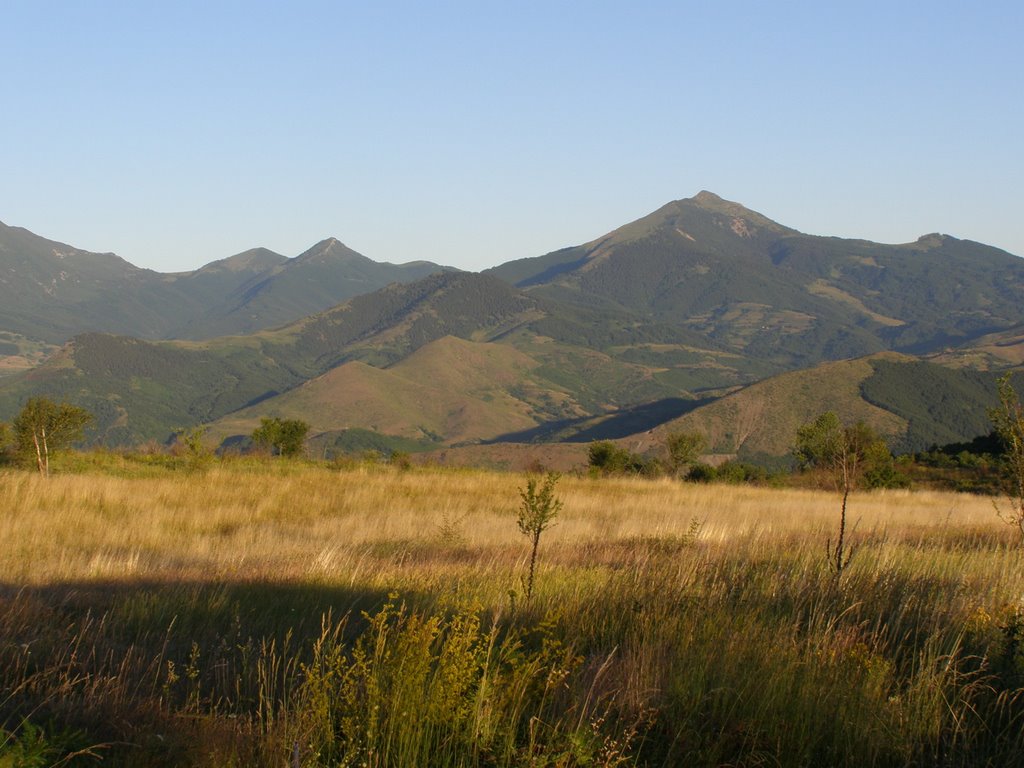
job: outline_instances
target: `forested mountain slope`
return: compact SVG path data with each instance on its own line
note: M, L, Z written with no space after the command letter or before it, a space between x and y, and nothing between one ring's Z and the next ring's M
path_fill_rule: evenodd
M398 265L373 262L330 237L292 260L263 248L252 249L190 272L165 274L138 268L115 255L91 253L0 223L0 331L16 334L32 341L59 343L83 332L108 332L149 339L174 338L209 339L219 335L248 333L288 323L331 307L353 296L377 290L393 282L410 282L445 268L424 261Z

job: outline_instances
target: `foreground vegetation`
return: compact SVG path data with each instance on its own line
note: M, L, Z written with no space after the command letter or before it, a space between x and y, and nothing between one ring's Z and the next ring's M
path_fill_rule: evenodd
M249 459L205 462L97 454L67 457L49 480L28 472L0 472L0 713L0 765L249 766L927 765L970 766L1021 764L1024 751L1024 558L1017 531L998 520L989 498L902 490L854 494L849 501L851 561L838 582L823 554L837 516L836 494L629 478L560 478L556 492L563 505L539 542L532 598L525 591L532 544L516 527L523 475Z

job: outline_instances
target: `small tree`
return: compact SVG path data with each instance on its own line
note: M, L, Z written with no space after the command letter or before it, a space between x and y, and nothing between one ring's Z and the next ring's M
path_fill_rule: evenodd
M850 493L858 487L867 468L880 460L883 453L891 459L891 455L884 443L868 425L858 422L851 426L844 426L835 412L826 412L813 421L799 428L793 453L802 468L814 468L824 471L829 477L833 485L842 495L840 520L837 541L834 550L829 542L827 549L828 557L838 579L849 561L849 556L845 551L847 508Z
M189 428L181 427L175 429L173 435L176 444L181 445L188 454L195 456L203 454L206 450L203 439L209 428L201 425Z
M537 477L528 478L526 487L519 489L521 502L517 515L517 522L520 531L531 539L531 554L526 585L526 598L530 599L532 595L539 542L541 535L553 522L564 505L554 494L554 489L560 476L556 473L548 473L540 484Z
M82 408L66 403L57 404L46 398L37 397L29 399L13 422L16 450L23 457L34 457L39 473L45 477L49 476L49 455L65 448L73 442L82 438L84 426L92 420L91 414Z
M263 417L260 426L250 435L253 442L280 456L293 457L301 454L306 437L310 429L310 425L302 420L285 420L278 418Z
M685 469L691 465L697 460L707 447L707 441L704 435L696 432L670 432L665 437L664 442L667 455L667 467L672 476L677 476Z
M999 407L989 410L989 417L1002 444L1009 483L1007 494L1011 509L1005 513L1000 510L1000 517L1018 529L1024 538L1024 409L1012 384L1009 373L998 379Z
M174 430L175 450L183 451L188 458L189 464L194 469L202 468L211 458L211 452L204 442L204 438L209 428L201 425L189 428L182 427Z

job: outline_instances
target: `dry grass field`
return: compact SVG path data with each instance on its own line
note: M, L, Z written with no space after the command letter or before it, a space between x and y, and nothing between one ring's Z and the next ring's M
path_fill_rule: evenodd
M0 472L0 765L439 766L1011 765L1024 763L1024 549L986 497L909 491L861 493L851 499L853 560L838 583L829 569L824 551L838 519L837 497L826 492L689 484L666 480L561 478L556 490L565 507L541 540L536 593L527 601L522 585L530 546L514 522L523 474L361 465L339 468L288 461L232 461L189 472L107 455L82 471L41 478L26 472Z

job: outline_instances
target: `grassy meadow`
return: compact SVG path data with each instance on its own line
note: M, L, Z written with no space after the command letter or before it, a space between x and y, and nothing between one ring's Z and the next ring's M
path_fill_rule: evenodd
M46 480L27 472L0 471L0 765L217 766L1001 766L1024 764L1024 548L985 496L893 491L854 494L850 503L854 558L838 583L824 555L838 519L838 499L831 493L633 479L561 477L556 491L565 508L541 540L535 594L523 594L529 547L515 520L524 474L237 459L193 469L107 454L82 459Z

